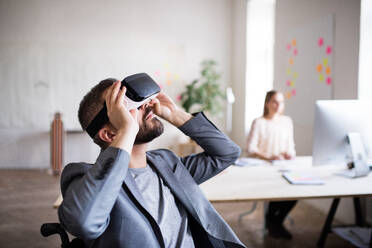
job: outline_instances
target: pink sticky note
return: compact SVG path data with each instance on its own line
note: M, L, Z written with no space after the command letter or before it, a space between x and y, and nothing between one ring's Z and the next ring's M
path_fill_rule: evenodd
M332 52L332 47L331 46L327 46L326 51L327 54L331 54Z
M286 83L287 86L290 86L291 85L291 81L289 80L287 80Z
M293 52L294 55L296 56L298 53L298 51L296 47Z
M176 99L178 100L176 101L181 101L182 99L182 98L181 94L179 94Z
M332 81L331 77L327 77L326 81L327 85L331 85Z
M291 44L289 42L286 47L287 51L290 51L291 47Z
M295 96L296 94L296 89L293 89L292 92L292 96Z
M321 36L318 41L318 46L320 47L324 44L324 40Z
M156 76L160 76L160 71L156 71L155 74Z

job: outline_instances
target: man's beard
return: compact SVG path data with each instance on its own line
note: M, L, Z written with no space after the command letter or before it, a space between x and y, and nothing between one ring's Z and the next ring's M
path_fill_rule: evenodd
M161 121L155 117L151 119L152 126L149 126L145 119L149 111L146 111L146 113L143 118L142 124L139 128L134 144L141 144L148 143L162 134L164 130L164 127Z

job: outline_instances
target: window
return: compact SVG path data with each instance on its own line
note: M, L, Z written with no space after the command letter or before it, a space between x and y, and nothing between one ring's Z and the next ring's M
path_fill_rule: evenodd
M267 91L272 89L273 85L274 45L275 6L275 0L249 0L247 6L247 52L246 57L247 61L246 74L246 101L245 130L249 131L252 121L263 114L264 97Z

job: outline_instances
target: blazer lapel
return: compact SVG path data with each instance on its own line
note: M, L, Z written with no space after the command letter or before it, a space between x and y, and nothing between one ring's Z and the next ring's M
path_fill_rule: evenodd
M147 153L147 158L159 173L159 174L164 181L178 200L183 203L184 206L193 217L200 222L200 220L196 211L184 190L180 183L175 176L171 169L167 164L168 162L163 161L159 156L151 156ZM177 166L183 166L182 164L178 164Z

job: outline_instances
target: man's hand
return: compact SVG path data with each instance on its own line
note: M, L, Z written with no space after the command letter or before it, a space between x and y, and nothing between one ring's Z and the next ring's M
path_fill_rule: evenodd
M111 124L116 128L117 132L113 141L110 146L112 146L124 149L130 153L136 136L139 130L139 126L137 121L138 109L128 110L125 105L124 100L126 89L124 86L121 90L120 88L121 82L117 81L107 90L105 98L106 102L107 109L107 113Z
M177 127L182 126L184 123L192 118L192 115L184 111L177 106L169 96L162 92L160 92L156 98L152 101L154 105L154 109L153 110L155 114L164 119L172 124Z

